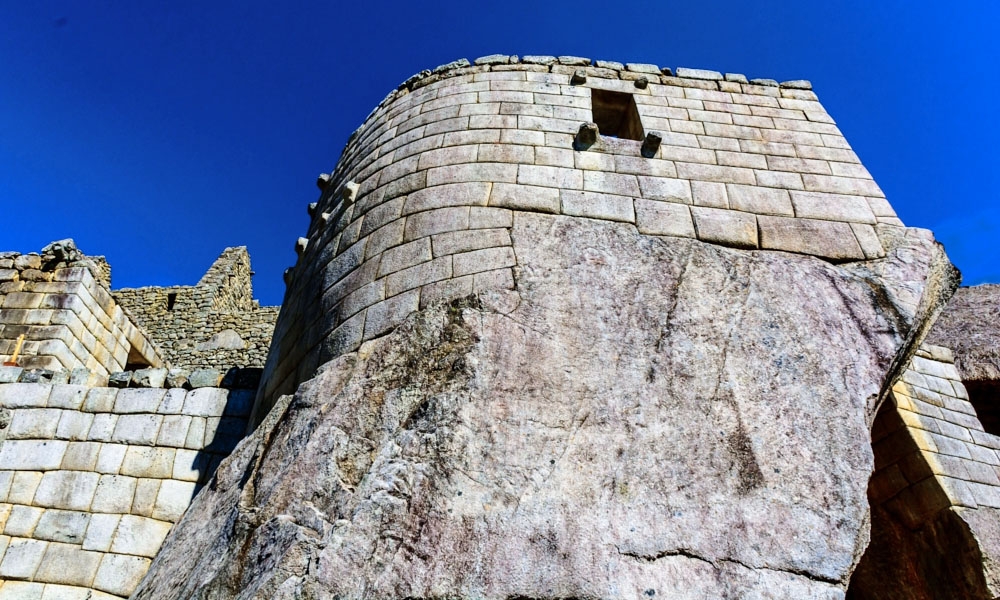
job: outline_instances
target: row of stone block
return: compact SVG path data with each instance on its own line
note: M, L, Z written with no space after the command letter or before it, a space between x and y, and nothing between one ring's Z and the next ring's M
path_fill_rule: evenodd
M87 587L61 585L22 581L0 581L0 600L118 600L125 597L107 593Z
M912 360L900 381L892 389L890 416L880 416L872 433L876 462L876 472L870 483L870 495L873 502L884 503L912 526L919 526L924 519L938 510L952 506L1000 508L1000 437L984 432L955 369L950 351L941 347L924 346Z
M233 367L228 369L208 368L187 369L183 368L150 368L101 374L82 367L72 369L58 368L54 370L20 367L22 366L0 366L0 384L17 383L70 384L90 387L137 388L181 388L185 389L212 388L255 390L258 386L262 369Z
M122 389L103 387L90 388L82 385L31 383L0 384L0 407L13 409L30 408L46 408L95 413L134 414L140 413L210 417L244 417L249 414L254 392L250 390L232 390L221 388L201 388L190 390L179 388L166 389L156 388L126 388Z
M212 448L218 452L227 452L242 438L246 428L246 416L226 418L183 415L91 413L57 409L18 409L13 412L5 437L8 442L29 440L51 442L50 449L55 452L62 446L55 441L70 442L65 451L62 468L88 460L83 457L97 454L92 444L105 443L196 449ZM41 464L40 456L32 464ZM12 448L20 447L15 443Z
M171 525L179 519L180 513L175 512L168 518L150 518L126 513L96 513L47 509L21 505L8 505L0 514L3 535L13 538L23 538L77 545L84 551L108 552L153 558L170 529ZM184 507L191 500L189 493L184 500Z
M151 559L141 556L87 551L76 545L21 538L0 537L0 599L7 600L47 599L70 600L75 598L94 600L105 598L129 597L151 564ZM82 594L79 589L95 590L88 595Z

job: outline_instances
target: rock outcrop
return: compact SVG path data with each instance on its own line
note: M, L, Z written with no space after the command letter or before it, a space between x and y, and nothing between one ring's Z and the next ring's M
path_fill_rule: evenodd
M283 396L252 435L225 461L170 535L133 599L278 598L842 598L869 540L867 485L874 464L869 432L877 410L956 283L956 273L934 241L917 229L878 228L886 258L836 265L806 255L728 249L685 238L657 238L639 234L633 225L517 212L510 232L515 256L514 287L427 306L381 337L328 362L292 396Z

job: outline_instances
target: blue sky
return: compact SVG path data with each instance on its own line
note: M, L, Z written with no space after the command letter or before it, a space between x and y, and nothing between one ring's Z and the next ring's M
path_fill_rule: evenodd
M332 169L347 138L385 94L414 72L456 59L494 53L579 55L600 59L713 69L781 80L807 78L907 225L933 228L969 284L1000 281L1000 116L1000 3L993 1L661 2L430 3L400 2L277 3L273 2L75 2L39 0L0 3L0 250L36 251L51 240L72 236L86 253L108 255L115 287L195 283L225 246L248 245L254 265L256 296L265 304L281 303L281 271L296 260L292 244L307 228L306 204L316 199L315 175Z

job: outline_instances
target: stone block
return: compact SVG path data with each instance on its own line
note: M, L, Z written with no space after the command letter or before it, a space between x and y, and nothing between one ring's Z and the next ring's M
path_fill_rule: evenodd
M174 415L182 412L187 393L185 389L174 388L168 389L164 395L156 412L160 414L169 414Z
M67 447L67 442L50 440L7 440L0 447L0 464L5 468L15 470L24 470L45 471L58 469L61 464L63 456Z
M203 388L217 388L221 383L224 373L216 369L209 369L195 369L191 374L189 378L189 386L194 389Z
M86 511L90 508L100 476L96 473L75 471L52 471L44 474L35 493L34 500L35 505L44 507L78 511Z
M714 208L729 209L728 196L726 190L726 184L713 182L692 181L691 184L693 203L698 206L704 206Z
M517 180L518 184L557 188L563 190L572 189L579 190L583 188L583 170L549 166L531 165L519 165L518 170Z
M512 226L513 222L513 214L511 210L503 208L489 207L478 207L474 206L469 208L469 229L483 229L508 228Z
M102 445L94 442L70 442L68 446L61 465L61 469L65 470L86 471L93 471L96 466L99 451Z
M160 485L162 483L160 479L138 479L136 486L136 491L133 500L131 514L148 517L151 516Z
M37 583L21 581L10 581L4 582L0 581L0 600L50 600L44 597L44 591L45 585L41 583ZM51 600L64 600L61 598L54 598Z
M864 260L865 256L849 224L838 222L768 216L759 216L761 248L814 255L836 260Z
M706 164L676 162L676 167L679 178L694 180L751 185L755 185L756 181L753 170L739 167L732 167Z
M171 448L162 448L135 446L128 446L120 470L121 474L135 477L148 478L167 478L171 477L175 450Z
M161 388L165 385L167 374L167 369L163 368L147 368L134 371L133 377L133 384L141 388Z
M484 271L513 266L517 263L512 247L498 247L479 250L453 255L454 275L458 277Z
M31 383L11 383L0 386L0 407L11 408L27 408L46 407L52 386L43 384Z
M641 197L650 200L661 200L688 204L692 203L691 181L661 177L639 176L638 181L641 191Z
M10 384L18 382L19 378L23 371L23 367L11 366L0 366L0 384Z
M637 199L634 201L637 227L641 233L652 235L661 235L681 237L695 237L695 230L689 207L679 204Z
M119 416L112 438L112 442L143 445L151 445L155 443L163 416L152 414L127 414Z
M204 445L206 419L202 417L193 417L190 424L185 442L184 447L190 449L201 449ZM343 323L346 325L357 319L363 324L365 315L362 313Z
M131 508L137 482L136 478L117 475L102 475L99 479L91 511L101 513L117 513L121 514L128 513Z
M437 257L486 248L511 245L511 239L508 230L504 228L450 232L433 236L432 241L433 256ZM553 190L556 194L558 199L558 191Z
M113 554L106 554L102 559L92 586L101 591L124 597L130 596L148 569L151 561L145 557Z
M101 552L107 552L110 548L114 534L121 516L117 514L92 514L82 545L83 550L91 550Z
M422 309L436 302L444 300L450 300L470 295L474 292L473 285L474 280L472 276L466 276L464 277L454 278L430 284L422 287L420 291L420 300L419 307Z
M757 219L753 214L731 210L695 206L691 208L694 221L697 238L703 241L741 248L756 248L758 244Z
M439 208L458 206L486 206L490 193L490 182L468 182L442 185L418 190L407 196L403 210L403 215Z
M127 388L132 378L132 373L127 371L119 371L110 373L108 381L108 386L112 388Z
M165 382L166 387L171 388L183 388L188 385L190 374L189 370L181 368L172 368L167 371Z
M559 190L554 188L525 185L519 185L499 183L493 185L489 201L489 206L501 207L505 208L557 214L560 206L559 195Z
M90 514L85 512L54 510L45 510L35 528L33 537L37 539L80 545L83 541L85 533L89 524Z
M107 413L112 412L117 395L118 390L113 388L93 388L88 391L83 405L82 410L89 412Z
M5 470L0 472L0 503L7 502L7 498L13 481L14 471Z
M364 336L369 339L385 332L399 324L409 314L417 310L419 303L419 290L411 290L374 305L368 309L365 323Z
M405 291L430 283L450 278L452 274L452 256L444 256L395 272L385 278L385 296L394 296ZM372 299L372 304L384 298L379 297Z
M118 600L117 597L94 591L86 587L72 586L49 583L44 586L40 600Z
M727 192L730 208L737 210L759 214L790 216L794 215L793 207L789 197L789 192L785 190L761 187L732 184L727 184Z
M58 425L55 435L58 439L73 440L86 440L88 436L95 415L91 413L73 411L73 410L59 411L61 415L58 420Z
M156 413L159 406L166 393L166 390L160 389L136 388L119 390L114 406L114 412L120 414L145 413Z
M168 415L163 418L158 437L156 441L156 445L180 448L184 447L192 417L185 415Z
M47 542L37 540L18 538L10 541L0 566L0 580L23 579L29 579L33 577L42 559L48 545ZM5 582L4 587L8 586Z
M95 415L88 432L87 439L91 441L110 441L117 422L118 416L110 413L100 413Z
M408 241L440 233L468 228L469 222L469 207L450 207L423 212L412 215L406 219L404 234L404 240Z
M379 276L381 277L420 263L428 261L432 259L431 242L430 238L421 238L403 245L392 248L383 253L379 267Z
M28 505L32 504L35 492L41 480L43 473L39 472L25 471L14 471L11 479L11 483L7 497L7 502L15 504L19 504Z
M210 457L205 451L180 449L176 452L175 456L172 474L172 478L176 480L190 482L197 482L204 479L208 472L210 464Z
M165 480L161 484L153 510L152 517L157 520L174 523L179 521L184 512L191 502L195 494L197 485L195 482L183 481Z
M852 223L851 227L864 254L867 259L875 259L885 257L885 251L873 226L859 223Z
M723 76L721 72L709 70L678 67L675 71L676 77L681 78L695 79L716 81L723 80Z
M126 515L121 518L111 546L111 552L118 554L124 554L149 557L154 557L171 528L171 524L157 520L133 515Z
M20 409L13 411L12 419L7 429L7 438L11 440L20 439L30 439L41 440L52 439L55 435L61 415L64 411L56 409Z
M631 197L620 196L591 192L582 192L566 190L561 190L560 195L563 215L579 216L599 219L635 223L635 216L633 202Z
M193 390L186 395L182 413L191 416L213 417L220 416L224 413L228 400L228 390L216 388L203 388Z
M32 537L39 521L45 511L41 508L21 505L12 506L3 530L3 534L7 536L28 538Z
M876 223L876 219L870 208L866 199L862 197L812 192L793 191L790 192L795 211L795 216L799 217L872 224Z

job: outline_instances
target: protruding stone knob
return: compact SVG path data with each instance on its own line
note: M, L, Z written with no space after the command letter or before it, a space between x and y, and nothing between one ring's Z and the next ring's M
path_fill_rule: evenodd
M360 186L355 182L351 181L345 184L342 194L343 199L347 205L352 204L356 200L358 191Z
M331 217L330 213L325 212L321 214L319 218L320 226L326 226L329 222Z
M662 133L657 131L649 131L646 135L641 147L641 155L648 158L655 155L661 144L662 140Z
M573 74L571 78L571 84L578 85L586 83L587 79L587 75L585 69L577 69Z
M310 217L314 216L316 210L318 205L316 202L314 202L307 205L307 211Z
M599 134L599 129L596 123L583 123L580 127L575 139L575 146L579 149L584 149L590 147L597 141Z
M295 250L297 255L301 256L306 250L308 246L309 242L308 238L303 237L299 237L296 242L295 246Z
M284 270L283 275L283 280L287 287L290 283L293 272L293 267L289 267Z
M646 76L642 76L635 80L634 84L636 88L641 89L646 89L649 83L649 79Z
M321 191L326 189L329 183L331 178L330 174L325 173L321 173L317 178L317 186Z

